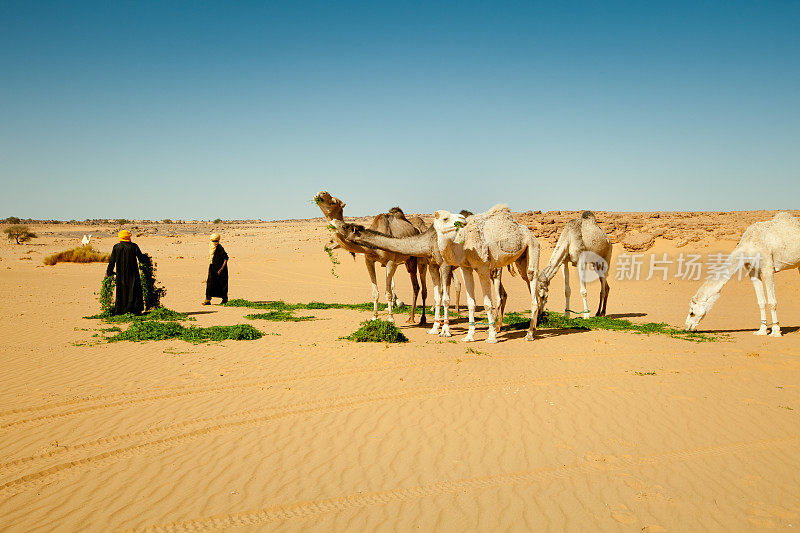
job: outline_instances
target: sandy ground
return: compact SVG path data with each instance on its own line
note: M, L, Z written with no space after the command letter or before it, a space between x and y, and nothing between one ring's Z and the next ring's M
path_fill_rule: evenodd
M101 236L94 247L107 252L115 242L109 226L34 226L40 238L27 245L0 244L0 304L3 383L0 393L0 530L12 531L241 529L246 530L527 530L677 531L800 528L800 304L798 271L777 274L777 288L784 338L754 337L759 317L750 281L732 281L701 328L728 332L730 341L698 344L672 338L605 331L541 331L536 342L524 342L524 332L501 333L498 345L460 343L466 325L458 319L453 340L426 335L427 328L402 324L411 341L403 345L363 345L341 340L370 315L348 310L312 311L318 320L300 323L254 323L266 334L261 340L195 345L180 341L93 344L98 322L81 318L98 310L96 298L105 265L41 265L44 255L75 246L84 232ZM371 294L363 263L340 253L336 279L322 247L329 237L320 220L220 226L231 261L231 296L259 300L365 302ZM168 308L193 314L199 325L246 323L244 308L202 307L209 225L145 227L134 240L157 260ZM613 316L683 325L689 299L701 282L672 278L668 280L612 281L608 312ZM648 254L731 251L745 223L730 214L738 226L721 228L731 239L715 241L710 231L690 244L659 238ZM522 282L506 276L511 311L530 305ZM563 310L563 277L555 277L548 308ZM408 275L397 273L399 296L410 297ZM553 238L543 239L542 267L549 257ZM597 283L590 286L590 307L597 307ZM580 307L576 275L571 307ZM669 228L671 216L660 216L656 224Z

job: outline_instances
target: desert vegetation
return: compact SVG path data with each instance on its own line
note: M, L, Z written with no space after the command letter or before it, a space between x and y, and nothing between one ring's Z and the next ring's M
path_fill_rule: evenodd
M15 240L17 245L37 237L37 235L28 229L30 228L25 225L15 224L8 227L3 230L9 240Z
M45 265L52 266L58 263L68 262L77 263L108 262L110 255L96 250L90 246L80 246L72 249L56 253L45 257L43 261Z

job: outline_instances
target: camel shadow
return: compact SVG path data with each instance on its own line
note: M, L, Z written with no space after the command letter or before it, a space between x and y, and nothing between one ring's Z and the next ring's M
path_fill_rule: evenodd
M186 312L185 314L190 316L195 315L213 314L217 312L218 311L195 311L191 312Z
M728 329L706 330L699 330L698 333L708 333L712 334L719 333L735 333L752 332L756 331L756 328L745 328L741 329ZM787 334L792 333L800 330L800 326L781 326L781 334Z
M587 329L571 328L549 328L547 329L537 329L534 334L534 340L555 337L559 337L564 335L584 333L591 331ZM515 339L522 339L527 335L528 331L527 329L512 330L508 331L504 330L498 335L498 342L503 342Z
M636 313L630 312L632 313L624 313L608 314L605 316L606 318L619 319L625 318L642 317L647 316L647 313Z

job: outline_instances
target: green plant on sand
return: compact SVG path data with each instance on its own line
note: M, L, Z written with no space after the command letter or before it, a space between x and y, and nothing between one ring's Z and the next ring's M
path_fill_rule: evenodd
M263 313L247 314L245 318L253 320L281 321L298 322L312 320L316 317L312 316L294 316L293 311L286 311L274 310Z
M587 319L566 318L563 314L551 311L545 311L540 317L537 327L544 328L564 329L628 331L640 334L660 334L679 339L695 342L712 342L721 340L723 336L706 333L693 332L673 327L663 323L648 323L638 324L622 319L603 317L594 317ZM504 328L510 330L527 329L531 320L517 312L509 312L503 318Z
M79 246L72 249L56 253L45 257L43 261L45 265L52 266L60 262L84 263L101 262L107 262L111 255L100 252L88 245L86 246Z
M200 343L210 341L237 340L253 340L261 338L263 334L251 325L243 324L227 326L195 327L197 326L186 327L176 322L136 321L126 330L108 338L108 342L131 341L137 342L155 340L178 339L194 343Z
M401 332L393 322L377 320L369 320L362 323L361 327L350 335L343 338L357 342L387 342L392 343L403 342L407 342L408 338Z

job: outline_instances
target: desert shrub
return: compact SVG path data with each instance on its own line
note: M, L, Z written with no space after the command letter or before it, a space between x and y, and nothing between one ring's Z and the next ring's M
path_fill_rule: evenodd
M109 304L106 311L96 315L83 317L89 319L101 319L109 323L141 322L146 321L192 321L195 319L187 314L178 312L164 307L159 307L141 315L128 314L120 315L111 315L110 310L113 305L109 297ZM113 297L113 285L112 285L110 293ZM111 279L113 284L113 276L105 279Z
M18 245L23 242L25 242L38 236L29 230L28 226L15 224L6 228L3 230L9 240L14 239Z
M215 218L213 222L214 224L218 224L222 222L223 221L219 218Z
M344 338L356 342L408 342L407 338L396 326L393 322L377 320L370 320L362 323L361 327L350 335Z
M11 216L5 219L5 222L9 224L20 224L21 220L20 218Z
M46 257L43 261L45 265L51 266L61 262L85 263L100 262L108 262L110 255L94 250L90 245L77 247L66 251L56 253Z
M116 224L121 225L129 224L131 222L127 219L116 219Z
M169 224L173 223L174 222L170 219L164 219L163 218L162 223Z

